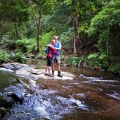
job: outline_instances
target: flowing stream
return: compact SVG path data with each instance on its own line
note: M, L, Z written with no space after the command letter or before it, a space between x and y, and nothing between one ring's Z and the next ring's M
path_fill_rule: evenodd
M48 79L46 80L42 79L36 80L36 84L35 89L37 90L33 93L32 93L20 83L15 79L19 78L21 79L25 82L27 78L21 77L19 77L10 72L6 71L0 71L0 90L3 91L17 90L23 93L24 97L24 99L23 104L15 103L11 109L10 110L10 114L5 117L5 120L120 120L120 76L106 73L89 69L84 68L68 67L63 67L61 64L61 70L67 72L68 72L73 74L77 76L72 80L62 80ZM41 60L34 60L26 59L25 62L27 64L36 66L37 69L45 68L46 62Z

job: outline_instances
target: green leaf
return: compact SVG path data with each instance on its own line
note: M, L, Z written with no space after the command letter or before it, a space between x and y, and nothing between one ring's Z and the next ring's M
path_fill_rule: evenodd
M92 54L91 54L86 58L90 59L97 58L98 57L98 53L94 53Z

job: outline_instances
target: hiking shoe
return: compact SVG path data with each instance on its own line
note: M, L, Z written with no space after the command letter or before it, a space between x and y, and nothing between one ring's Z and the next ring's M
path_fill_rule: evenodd
M60 71L58 71L58 76L60 77L64 77L62 76Z

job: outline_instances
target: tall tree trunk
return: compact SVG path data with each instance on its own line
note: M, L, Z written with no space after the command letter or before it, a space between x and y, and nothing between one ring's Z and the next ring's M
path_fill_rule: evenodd
M78 53L77 52L76 47L76 42L77 30L77 19L76 21L77 17L77 15L74 19L74 54Z
M15 23L15 26L16 36L17 40L19 38L17 26L17 23Z
M79 57L81 53L81 46L80 48L81 44L80 46L81 41L80 43L80 39L79 35L77 35L75 41L76 46L77 56Z
M81 46L80 48L81 44L81 42L78 32L79 22L79 18L78 14L79 16L78 12L80 12L76 10L76 7L79 7L77 6L78 0L72 0L72 4L74 7L75 14L74 23L73 22L74 26L74 49L73 53L76 54L77 52L77 56L80 56L81 50Z
M39 9L39 18L37 24L37 31L36 42L37 46L36 44L37 48L37 52L41 51L40 50L40 38L39 40L40 36L39 38L40 34L41 26L42 22L41 15L41 6Z
M78 53L77 54L77 56L80 56L81 51L80 48L80 42L81 44L80 38L78 32L79 21L78 18L78 14L77 12L74 20L74 54Z

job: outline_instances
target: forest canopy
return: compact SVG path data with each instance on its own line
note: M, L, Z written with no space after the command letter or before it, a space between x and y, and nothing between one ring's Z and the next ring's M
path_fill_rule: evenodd
M119 61L120 53L120 32L119 34L120 28L120 0L81 0L83 1L75 0L63 0L65 1L57 0L8 0L0 0L0 43L1 49L4 49L12 51L15 53L19 52L21 56L21 54L35 53L36 54L44 54L44 50L46 45L51 41L53 35L58 35L59 39L62 44L62 55L67 55L71 54L73 56L79 57L76 59L83 59L85 57L84 61L91 61L88 66L99 66L100 70L115 71L119 71L120 69Z

